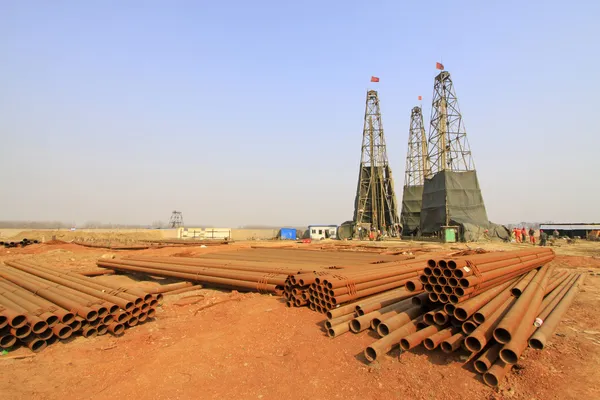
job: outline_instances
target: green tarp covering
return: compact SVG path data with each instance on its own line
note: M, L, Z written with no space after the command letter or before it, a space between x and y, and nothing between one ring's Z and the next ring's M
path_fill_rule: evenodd
M449 226L461 226L462 240L471 241L486 239L501 239L506 240L510 237L508 231L505 227L489 222L478 181L476 171L457 172L447 171L440 171L430 179L426 179L423 189L420 223L421 233L427 235L438 233L447 222L446 213L448 213Z
M402 225L402 234L406 236L417 235L420 224L420 218L422 203L423 185L417 186L404 186L402 201L401 223Z

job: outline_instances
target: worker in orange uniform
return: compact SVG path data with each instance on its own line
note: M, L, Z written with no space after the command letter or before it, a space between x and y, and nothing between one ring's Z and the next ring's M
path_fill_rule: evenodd
M529 233L530 241L532 245L535 245L536 241L535 240L535 230L534 232L533 228L530 228Z
M527 243L528 242L527 231L525 227L523 226L521 231L523 243Z
M515 228L516 241L517 243L521 243L521 230L517 228Z

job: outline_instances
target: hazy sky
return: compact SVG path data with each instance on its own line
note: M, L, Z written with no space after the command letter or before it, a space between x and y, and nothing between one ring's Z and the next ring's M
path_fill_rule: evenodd
M149 224L158 220L168 221L172 209L182 210L185 221L210 225L339 223L352 218L358 171L366 88L379 90L384 128L399 201L402 193L410 111L422 94L425 120L428 124L436 61L442 61L453 77L490 220L502 223L529 221L600 222L600 157L599 100L600 86L600 1L432 1L428 2L374 1L6 1L0 1L0 220L57 220L80 223L88 221ZM381 78L380 84L369 84L371 74Z

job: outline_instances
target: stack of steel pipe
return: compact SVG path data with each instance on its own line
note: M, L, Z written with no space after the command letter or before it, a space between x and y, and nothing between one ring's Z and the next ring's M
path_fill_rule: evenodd
M5 261L6 266L0 268L0 346L6 348L21 343L35 352L43 350L48 345L77 333L87 337L109 333L118 336L123 334L125 329L154 318L157 307L162 299L162 294L150 294L134 288L123 288L116 284L99 283L90 278L74 273L66 273L18 259L17 261Z
M413 260L409 261L375 264L367 264L358 268L348 268L334 272L325 271L292 275L286 283L284 295L288 301L288 306L307 306L313 310L324 313L346 303L359 299L402 287L410 280L420 276L425 266L425 260Z
M542 349L572 302L583 280L583 276L566 272L553 272L549 265L545 265L538 270L534 269L517 276L512 275L509 280L456 303L432 302L427 292L412 298L414 303L431 310L409 320L403 319L401 325L393 324L394 318L379 323L377 330L382 338L365 349L364 355L371 362L398 346L407 351L422 343L427 350L439 348L447 354L463 348L469 355L468 360L474 360L474 368L483 375L484 382L491 386L497 386L511 366L516 363L528 345L535 349Z
M529 250L480 254L448 259L428 259L427 266L417 280L411 280L406 287L410 289L424 289L429 295L429 299L433 302L457 304L496 286L501 285L534 269L544 265L551 261L554 257L553 251L549 247Z
M379 327L385 323L389 322L393 324L418 318L430 309L426 305L415 302L415 293L408 292L405 288L400 288L359 300L328 311L326 314L328 319L325 322L326 333L331 337L336 337L348 332L358 333L368 329L370 329L377 332Z
M296 268L290 267L280 267L275 264L267 262L247 262L239 261L223 262L215 260L206 260L198 258L170 257L137 257L124 259L98 260L97 266L123 272L136 273L158 276L172 277L215 286L244 291L255 291L266 293L282 294L287 279L290 274L301 272L311 272L311 268L301 271Z

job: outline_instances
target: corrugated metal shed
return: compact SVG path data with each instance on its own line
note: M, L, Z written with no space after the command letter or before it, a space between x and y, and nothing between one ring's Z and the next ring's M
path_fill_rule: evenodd
M540 229L545 230L569 230L567 231L576 230L581 230L585 231L590 230L600 230L600 223L553 223L549 224L540 224Z

